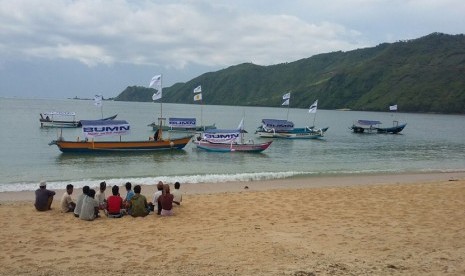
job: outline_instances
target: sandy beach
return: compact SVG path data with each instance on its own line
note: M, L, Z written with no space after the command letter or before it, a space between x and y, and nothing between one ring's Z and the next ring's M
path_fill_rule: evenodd
M14 192L0 193L0 245L0 275L264 275L465 275L465 173L437 173L433 174L377 175L361 176L296 178L283 180L182 185L183 204L174 208L174 217L162 217L152 214L144 218L124 217L120 219L100 218L91 222L76 219L72 214L64 214L59 211L59 202L63 191L58 191L50 212L36 212L33 206L34 192ZM143 186L142 193L150 200L155 186ZM82 191L77 188L72 196L76 198Z

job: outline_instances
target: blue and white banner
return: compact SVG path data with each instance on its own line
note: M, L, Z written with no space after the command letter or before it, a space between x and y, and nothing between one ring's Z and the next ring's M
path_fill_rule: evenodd
M82 128L85 137L90 138L106 136L123 135L127 135L130 131L130 126L128 122L124 120L81 120Z
M309 111L309 113L316 113L317 111L318 100L317 100L310 106Z
M198 93L202 92L202 89L200 84L199 86L194 89L193 91L194 93Z
M175 128L195 128L196 126L196 118L169 118L169 122L168 123L170 127Z
M214 130L210 131L207 131L202 134L202 139L212 143L220 143L227 144L240 141L240 133L236 130Z

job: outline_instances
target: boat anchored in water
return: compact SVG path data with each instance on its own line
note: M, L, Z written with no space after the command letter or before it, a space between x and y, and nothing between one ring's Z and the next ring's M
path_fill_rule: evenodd
M174 139L168 138L163 138L161 132L159 132L157 137L152 137L148 140L122 141L121 136L130 133L130 126L128 122L124 120L82 120L81 122L85 140L67 141L61 136L56 140L51 141L48 145L57 145L60 151L66 153L70 152L79 153L100 152L119 151L131 151L135 152L144 151L152 151L178 149L183 149L193 136L193 135ZM119 140L94 141L96 137L119 136Z

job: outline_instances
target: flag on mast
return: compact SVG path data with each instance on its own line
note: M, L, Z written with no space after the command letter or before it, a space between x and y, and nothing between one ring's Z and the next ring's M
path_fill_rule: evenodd
M290 99L290 97L291 93L289 92L285 94L284 94L282 98L283 100Z
M101 95L95 95L94 98L94 105L97 107L101 107L102 105L103 96Z
M202 100L202 93L199 93L194 96L194 101L197 101Z
M243 117L239 124L237 129L239 130L243 130L243 119L244 121Z
M152 98L154 101L159 99L162 98L162 92L161 75L155 75L151 80L150 84L149 85L150 88L153 88L157 91L153 94Z
M395 105L391 105L389 108L390 111L397 111L397 104Z
M289 98L288 98L281 104L284 105L289 105Z
M309 111L309 113L316 113L317 109L318 100L317 100L310 106Z
M198 93L202 92L201 85L200 85L193 90L194 93Z

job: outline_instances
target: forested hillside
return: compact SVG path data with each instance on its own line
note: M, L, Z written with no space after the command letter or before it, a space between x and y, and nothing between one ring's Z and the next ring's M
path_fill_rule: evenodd
M375 47L343 52L342 51L316 55L302 60L270 66L263 66L247 63L236 65L219 71L206 73L185 83L178 83L170 87L163 88L163 102L184 103L193 103L193 89L201 84L204 104L271 106L280 106L282 102L282 95L291 91L290 107L307 108L315 99L319 99L319 109L338 109L345 108L356 110L385 111L392 104L398 104L399 111L414 112L465 113L465 36L434 33L427 36L412 40L381 44ZM132 101L151 101L153 89L132 86L123 91L115 100Z

